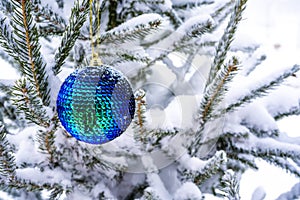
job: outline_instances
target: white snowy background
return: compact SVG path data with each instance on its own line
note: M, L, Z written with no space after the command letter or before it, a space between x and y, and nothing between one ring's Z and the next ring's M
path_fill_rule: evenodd
M274 58L274 67L285 67L300 63L300 0L249 0L244 16L244 21L240 24L238 32L235 38L237 43L247 43L252 40L253 40L261 44L261 49L266 54L269 59ZM262 188L265 190L266 194L265 200L269 200L276 199L280 194L289 190L294 184L300 180L293 176L288 174L283 170L272 166L261 160L256 160L260 169L259 171L248 170L242 177L240 192L242 199L251 199L254 191L258 194ZM295 116L293 117L286 118L278 122L278 126L289 135L293 137L300 137L300 117ZM9 80L17 78L16 72L4 61L0 61L0 79L7 79ZM0 193L0 198L5 198L3 193ZM286 66L279 66L278 63L283 64ZM206 199L211 199L209 195ZM258 196L252 199L256 200ZM270 71L273 69L271 65Z

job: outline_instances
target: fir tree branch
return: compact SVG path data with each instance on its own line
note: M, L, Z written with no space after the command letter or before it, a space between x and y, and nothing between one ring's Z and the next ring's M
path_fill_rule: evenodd
M135 139L140 141L143 143L147 142L146 141L146 135L145 135L147 132L145 128L145 111L146 111L145 107L146 103L144 98L145 96L145 92L141 90L139 91L138 91L136 99L137 108L136 115L134 122L135 124L134 128L135 134Z
M223 151L219 151L221 152L217 152L213 157L208 160L203 169L202 169L195 171L185 169L183 172L183 178L185 181L189 180L193 182L198 186L202 185L200 184L202 183L210 178L219 172L221 168L227 162L226 153Z
M162 13L164 14L169 17L169 18L171 22L174 26L176 28L178 28L183 22L182 20L178 15L175 9L171 8L173 9L169 9L168 11Z
M266 60L266 55L261 55L261 57L259 58L255 58L256 62L251 66L247 69L245 75L247 76L253 72L256 68L258 66L261 64L262 64L262 62Z
M130 200L135 199L142 194L143 194L144 190L149 186L147 183L143 183L143 184L136 185L131 191L124 199L125 200ZM145 194L144 195L145 197Z
M273 157L264 158L262 158L271 164L286 170L292 174L293 174L298 177L300 177L300 171L299 167L298 169L291 163L286 159L282 158L280 158L272 156Z
M245 126L252 133L258 137L264 138L265 137L278 137L279 133L279 129L265 130L262 129L258 127L253 124L248 123L244 122L242 122L241 125Z
M18 49L14 41L14 36L8 21L7 19L3 18L4 19L0 19L0 27L1 25L0 32L0 44L6 53L10 56L19 64L22 69L24 65L20 59L18 53Z
M109 5L108 6L109 15L108 19L109 19L107 27L107 30L110 30L114 28L118 25L117 18L117 14L118 16L117 12L118 2L117 0L108 0Z
M300 158L300 155L297 153L300 149L299 145L291 144L286 143L278 141L272 138L259 138L253 135L252 135L244 142L248 143L245 146L243 145L236 144L235 142L231 142L228 151L234 152L242 154L247 154L267 160L276 158L285 158L283 159L289 158L295 162L295 163L299 162Z
M6 183L5 181L0 181L0 188L5 191L8 191L13 188L18 190L23 189L27 191L28 192L41 192L42 190L46 190L51 191L50 198L52 200L58 199L59 197L64 191L63 187L58 184L47 184L49 183L41 184L41 185L27 180L17 179L19 178L15 178L10 181L11 182Z
M227 17L228 16L232 13L235 5L235 1L231 1L233 0L227 2L222 6L221 6L211 14L211 16L213 19L216 25L217 24L221 24ZM217 30L215 29L219 26L215 26L213 30Z
M157 30L160 26L162 22L161 19L157 19L149 21L147 23L143 24L136 24L134 27L126 26L126 22L121 26L123 27L117 27L105 33L104 33L98 38L97 39L96 43L99 44L120 44L125 42L128 41L136 40L145 36L149 34L153 31ZM134 20L138 20L138 16L137 18Z
M192 46L190 45L194 43L190 40L197 38L197 39L204 35L206 33L210 32L214 26L210 20L205 21L207 22L202 22L195 24L188 29L188 30L178 43L175 43L174 45L176 50L179 50L187 46Z
M229 64L220 71L219 72L209 87L207 87L200 106L200 110L202 121L202 123L206 123L207 119L211 119L211 115L214 109L220 101L221 101L225 91L226 91L227 85L233 78L238 68L237 69L238 62L236 58L233 58L232 63L233 64Z
M119 63L130 62L146 63L147 65L151 60L151 58L147 56L143 55L139 55L138 53L129 51L129 50L118 49L114 49L112 50L108 48L101 48L100 51L101 56L103 61L106 63L110 63L111 65L115 65Z
M217 73L221 68L226 57L228 51L229 51L231 43L232 43L234 35L236 31L238 23L241 21L242 17L242 12L244 11L247 0L238 0L235 6L234 10L227 27L216 49L216 54L213 62L211 68L206 86L210 85L216 77Z
M165 50L160 55L153 59L152 60L151 62L147 64L146 68L150 67L158 61L165 59L170 53L177 51L181 51L181 49L183 49L187 47L191 48L191 44L193 47L195 43L189 42L193 39L197 39L201 38L201 36L208 32L210 32L213 26L211 21L207 20L206 22L199 22L194 24L189 27L182 28L185 30L184 36L180 38L175 38L178 40L173 42L171 46ZM186 27L186 24L181 25ZM166 37L165 40L168 40L168 37ZM172 34L170 37L173 38Z
M61 70L61 68L69 54L75 43L80 34L80 30L86 20L87 14L88 14L89 2L88 0L83 0L81 5L79 4L80 0L76 0L75 4L72 10L70 18L69 23L63 35L60 46L55 54L55 61L56 63L53 69L54 74L57 75Z
M11 17L11 13L13 12L13 7L10 0L2 0L0 3L0 8L3 13L8 16Z
M213 117L218 117L226 113L227 113L231 112L247 103L253 102L252 101L256 98L261 97L267 94L269 90L270 90L279 85L287 78L291 76L300 70L300 66L298 65L294 65L290 70L285 72L269 82L250 91L250 93L240 98L234 103L231 104L220 112L220 114Z
M219 186L218 184L218 189L221 191L216 193L218 193L225 198L229 200L238 200L240 199L239 190L239 181L237 178L237 174L232 170L227 170L224 175L221 179Z
M214 2L214 0L202 0L198 1L200 0L195 1L191 0L193 1L185 0L187 1L176 1L176 4L173 4L173 8L176 9L180 9L178 10L185 9L193 9L195 7L200 7L198 6L213 4Z
M0 121L0 175L4 177L8 180L11 180L15 178L16 174L15 169L16 171L15 157L14 159L13 152L10 152L10 145L6 139L6 134L4 125Z
M49 163L52 164L53 164L57 163L56 159L57 159L56 147L54 143L55 143L55 133L56 129L52 129L52 130L43 131L39 131L39 133L37 136L37 141L40 143L39 148L42 152L47 154L48 156L49 154Z
M37 21L39 35L45 37L51 35L62 35L64 31L66 26L66 22L65 21L59 14L54 12L52 8L47 5L46 7L42 7L40 4L36 3L35 5L34 3L34 12L36 23Z
M43 127L48 128L50 125L49 120L46 114L46 112L43 106L32 85L27 83L26 79L22 79L18 81L17 81L15 85L12 89L13 96L14 96L12 100L19 110L24 112L25 116L26 119L31 122Z
M299 106L297 107L293 107L288 110L289 111L283 112L279 112L273 116L276 121L281 120L283 118L294 115L300 115L300 103L299 101Z
M10 86L7 85L2 83L1 81L0 83L0 91L1 91L9 95L11 95L11 90Z
M22 73L29 79L37 93L39 98L41 98L44 105L49 105L49 97L48 79L45 69L46 65L43 61L40 51L41 47L38 40L39 38L36 26L32 19L31 10L31 2L27 0L23 0L19 1L16 0L12 1L14 8L13 25L16 37L15 41L18 46L18 50L20 61L25 64L22 66Z
M164 0L142 0L138 1L141 2L145 4L154 5L152 4L156 5L159 5L164 3L166 1Z
M227 156L229 159L229 164L231 159L232 160L239 162L238 163L238 165L244 164L245 166L244 168L245 170L249 168L247 167L253 168L251 169L257 170L259 169L255 162L255 160L253 156L251 155L238 154L233 152L229 152L228 151ZM241 168L243 167L238 167Z

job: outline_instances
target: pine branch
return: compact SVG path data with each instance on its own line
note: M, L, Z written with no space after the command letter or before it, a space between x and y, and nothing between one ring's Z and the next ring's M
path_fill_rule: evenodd
M34 88L31 84L26 82L26 79L22 79L18 81L17 81L15 85L12 89L13 99L12 99L17 108L25 114L25 118L32 123L34 123L40 126L47 128L50 126L49 120L46 114L46 111L43 106L41 102L39 97L38 97Z
M6 180L11 180L15 178L16 174L16 171L15 173L16 168L15 159L13 155L13 152L10 151L10 145L6 139L6 134L4 125L0 121L0 175L6 178Z
M144 183L137 185L135 185L133 189L132 188L131 192L123 199L126 200L136 199L139 195L143 194L144 190L149 186L145 181ZM144 196L146 195L145 193Z
M241 154L247 154L264 159L265 160L274 160L274 158L285 158L283 159L289 158L295 162L296 163L298 163L300 159L300 156L298 152L300 151L300 147L299 146L294 144L290 144L278 141L272 138L259 138L253 135L252 134L248 140L247 138L246 145L241 145L237 144L234 142L231 143L229 149L228 147L228 151L233 152L235 152Z
M237 178L237 174L232 171L233 170L227 170L224 175L221 179L220 186L219 184L218 189L221 191L216 193L218 193L225 198L229 200L238 200L240 199L239 190L239 181Z
M214 0L202 0L198 1L200 0L194 1L195 0L188 1L190 0L187 0L183 1L177 1L175 2L177 3L173 4L173 8L176 9L180 9L178 10L185 9L183 10L188 9L192 9L196 7L198 7L204 5L209 5L214 3Z
M185 32L183 36L179 38L177 36L176 41L175 41L168 47L170 48L163 47L166 48L163 53L162 51L161 54L155 58L149 63L147 64L146 68L150 67L158 61L165 59L170 53L178 51L180 52L183 49L188 47L191 48L191 46L194 46L193 42L191 42L191 40L196 39L198 39L206 33L210 32L213 26L211 21L209 20L208 20L204 22L203 21L199 21L190 26L190 22L187 26L186 23L182 24L182 28ZM170 36L171 40L175 39L174 38L174 35L170 35L169 37L164 38L164 40L168 40Z
M207 161L204 168L197 171L193 171L185 169L183 172L183 177L185 181L189 180L193 182L197 185L200 186L201 184L202 183L210 178L219 172L221 168L227 162L226 153L223 151L219 151L221 152L218 152L211 158Z
M208 33L212 30L214 26L210 20L205 21L207 22L203 22L197 23L191 26L187 31L180 41L175 43L174 45L175 47L175 51L179 51L183 48L187 47L191 48L191 45L195 45L197 43L193 41L194 38L198 39L206 33Z
M13 2L14 10L13 23L14 31L16 36L15 41L18 47L19 59L23 63L21 71L28 79L32 84L39 98L41 98L44 105L49 105L49 95L50 91L48 87L48 79L45 69L46 65L43 61L40 51L41 47L38 40L39 38L37 29L35 24L33 21L31 13L31 2L27 0L23 0L19 1L15 0L11 2Z
M10 86L7 85L2 83L1 81L0 83L0 91L1 91L9 95L11 94L11 90Z
M216 25L217 24L221 24L227 17L228 16L232 13L233 13L235 4L235 1L229 1L225 3L223 4L225 5L221 6L214 11L215 12L211 14L211 16L213 19ZM217 26L213 28L215 29L213 30L216 30L218 26Z
M69 54L75 43L80 34L80 30L86 20L87 14L88 14L89 2L88 0L83 0L81 5L79 4L80 0L76 0L75 4L72 10L70 18L69 23L64 33L62 38L61 43L55 55L55 61L56 63L53 69L54 74L57 75L61 70L61 68Z
M214 22L209 31L208 30L208 34L213 34L226 18L226 17L232 13L234 3L233 1L229 1L219 8L213 13L210 14ZM183 45L182 45L181 49L178 49L179 52L182 52L187 54L191 54L196 50L193 48L191 48L191 45L197 49L202 49L200 50L207 49L206 54L210 56L215 56L215 52L209 49L215 48L217 41L205 41L207 40L201 41L201 39L199 39L194 42L190 42L189 44ZM210 47L212 48L207 48Z
M238 69L237 67L238 63L237 59L233 57L232 63L225 66L223 68L216 76L212 83L207 87L201 103L200 106L200 110L202 121L202 123L206 123L207 119L212 119L212 115L215 108L222 99L227 89L227 84L232 80Z
M4 19L0 19L0 27L1 25L0 32L0 44L6 53L10 56L20 65L21 69L25 66L24 65L22 61L20 60L18 52L18 47L17 47L15 42L14 41L14 37L13 32L9 24L10 23L8 19L2 18Z
M262 62L266 60L266 55L261 55L261 57L257 58L252 58L255 59L255 63L247 69L245 75L247 76L253 72L256 68L258 66L261 64L262 64Z
M41 5L37 3L35 4L34 5L34 12L36 23L37 21L39 35L45 37L51 35L62 35L65 29L66 25L66 23L64 19L58 14L53 11L52 8L47 5L46 7L41 7Z
M139 141L143 143L145 148L144 150L148 151L152 151L157 148L161 148L160 145L160 141L165 138L169 136L172 137L178 134L180 132L176 129L172 130L164 130L160 129L154 130L150 130L146 128L146 119L145 115L146 109L145 92L141 90L139 90L136 94L136 103L137 105L135 117L133 121L134 121L134 127L133 125L134 133L134 137L136 141Z
M140 0L139 3L143 3L147 5L157 5L164 4L165 0Z
M18 71L20 71L20 64L17 62L16 61L13 57L6 52L1 50L0 48L0 59L5 60L10 66ZM1 43L0 45L1 47Z
M281 120L283 118L288 117L294 115L300 115L300 103L299 101L299 106L297 107L293 107L288 110L289 111L283 112L279 112L273 116L276 121Z
M241 168L243 168L239 166L242 164L245 165L244 170L248 169L249 167L255 170L257 170L259 169L255 162L255 160L253 156L251 155L247 155L239 154L232 152L228 152L227 156L229 159L229 164L231 159L232 161L236 162L237 161L240 169Z
M160 198L158 194L155 194L157 193L153 190L151 189L153 188L147 188L144 190L144 194L141 199L146 200L162 200L162 198Z
M268 92L270 90L278 86L287 78L291 76L300 70L300 66L298 65L294 65L290 70L285 72L269 82L254 89L248 94L240 98L234 103L230 104L229 106L219 112L221 113L213 117L218 117L226 113L229 113L242 106L245 104L252 102L255 98L261 97L265 96Z
M26 180L25 180L14 178L8 183L7 183L4 181L0 181L0 188L5 191L9 191L11 189L16 189L18 190L23 189L27 191L28 192L41 192L42 190L46 190L51 191L50 198L52 200L58 199L59 197L64 191L63 187L57 184L47 184L47 183L39 185L39 184Z
M57 159L57 151L56 147L54 143L55 143L55 133L56 129L52 129L54 130L40 131L39 132L37 136L37 141L38 141L40 145L39 144L39 149L44 153L48 155L49 155L49 163L51 164L55 164L58 162Z
M300 171L299 167L298 169L290 162L286 159L282 158L275 157L273 156L274 157L262 158L271 164L281 168L282 169L284 169L292 174L293 174L298 177L300 177Z
M144 98L145 96L145 92L141 90L139 90L136 95L136 105L137 103L136 115L134 119L134 129L135 135L134 133L135 140L140 141L143 143L146 143L147 131L145 127L145 113L146 109L145 107L146 103Z
M128 50L118 49L101 48L100 51L101 56L103 61L106 63L110 63L110 65L115 65L119 63L131 62L135 62L148 64L151 60L152 59L148 56L144 55L140 55L136 52L132 52Z
M172 9L174 8L168 10L162 13L167 16L168 16L171 22L174 26L176 28L178 28L181 24L182 26L183 21L182 20L178 15L178 14L175 9Z
M118 1L114 0L108 0L109 6L108 4L109 17L108 15L109 22L108 20L107 30L111 30L112 29L118 25L117 18L118 13L117 12L118 5Z
M108 45L115 44L120 44L129 41L137 40L146 36L159 28L163 20L159 19L154 19L147 22L148 23L138 24L134 25L134 27L130 27L128 22L123 23L121 27L117 27L109 31L104 33L98 38L97 39L96 43L99 44L110 44ZM140 16L133 19L131 20L134 21L138 21L141 16Z
M5 15L10 16L11 16L11 14L13 11L13 7L10 0L2 0L0 3L0 8L3 13L5 13Z
M258 127L253 124L246 123L242 123L243 126L248 127L246 128L250 130L249 131L258 137L264 138L265 137L278 137L279 133L279 129L265 130L262 129Z
M213 62L211 68L206 86L210 85L212 83L216 76L218 72L221 68L223 64L226 57L228 51L229 51L231 43L232 43L234 35L236 31L238 23L242 20L242 12L244 11L247 0L238 0L235 6L234 10L227 27L216 49L216 54Z

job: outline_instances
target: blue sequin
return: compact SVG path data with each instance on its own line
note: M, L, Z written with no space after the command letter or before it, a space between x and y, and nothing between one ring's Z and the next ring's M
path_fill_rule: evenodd
M130 124L134 116L135 108L135 102L132 89L127 79L118 71L106 65L102 65L97 67L89 67L77 70L68 76L61 87L57 99L57 112L62 125L72 136L81 141L93 144L102 144L110 141L121 135L127 128Z

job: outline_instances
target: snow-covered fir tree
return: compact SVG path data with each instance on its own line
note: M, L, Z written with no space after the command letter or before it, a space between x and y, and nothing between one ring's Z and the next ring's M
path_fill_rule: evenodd
M19 72L19 80L0 81L0 189L14 199L167 199L208 199L212 198L239 199L239 184L242 173L249 168L257 169L255 160L259 158L277 166L300 178L300 140L291 138L279 129L276 122L283 117L300 114L299 95L290 83L298 79L299 65L283 66L282 70L263 73L266 56L260 52L257 44L232 44L247 1L241 0L70 0L43 1L39 0L1 0L0 5L0 56ZM100 145L88 144L74 139L61 125L56 110L56 100L61 85L66 77L76 69L88 66L92 56L91 46L95 46L103 62L123 72L132 85L135 95L135 115L130 126L121 136L110 142ZM282 195L278 199L292 199L300 196L299 183Z

